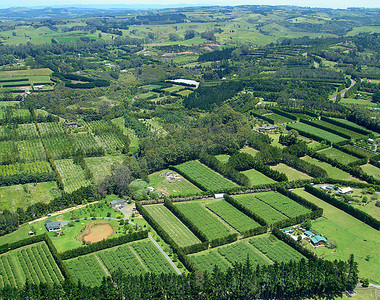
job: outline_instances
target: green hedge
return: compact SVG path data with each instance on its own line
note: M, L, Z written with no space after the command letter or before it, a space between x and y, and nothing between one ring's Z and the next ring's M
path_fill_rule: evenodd
M277 113L277 114L288 118L296 121L297 120L299 119L295 116L291 114L275 108L270 109L275 113Z
M311 121L302 119L299 121L307 124L321 129L332 133L338 135L342 137L350 140L351 138L350 136L340 132L340 131L335 130L318 123Z
M148 231L140 231L136 232L130 234L108 239L95 243L66 251L61 254L61 259L65 260L95 252L105 249L124 244L130 242L143 239L148 237Z
M367 135L371 134L371 132L367 130L353 126L337 120L328 118L324 116L321 116L321 120L341 127L358 133L360 134Z

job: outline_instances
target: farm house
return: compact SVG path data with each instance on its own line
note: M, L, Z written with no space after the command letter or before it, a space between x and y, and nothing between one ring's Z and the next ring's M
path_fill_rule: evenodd
M326 238L319 235L317 235L312 238L311 239L311 243L315 246L324 246L327 241Z
M61 228L61 224L62 226L61 222L57 221L53 222L54 221L47 220L45 223L45 228L46 228L48 232L60 230Z

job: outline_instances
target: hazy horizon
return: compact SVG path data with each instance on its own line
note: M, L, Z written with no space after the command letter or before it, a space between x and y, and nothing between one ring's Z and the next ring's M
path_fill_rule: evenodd
M0 1L0 8L2 9L6 8L23 7L33 8L42 7L77 7L90 6L97 7L102 6L101 8L106 9L107 7L112 8L128 6L149 8L150 5L155 8L159 6L185 7L188 6L222 6L229 5L233 6L242 5L288 5L293 6L344 9L349 7L380 8L380 1L366 0L361 1L353 0L337 0L333 1L329 0L272 0L269 1L261 0L252 1L242 0L238 2L229 0L221 0L217 2L210 3L209 1L201 0L197 0L189 2L185 2L181 3L176 0L166 0L162 1L152 0L143 0L136 2L128 2L124 0L113 0L109 1L101 0L79 0L68 0L64 1L60 0L13 0L12 2L4 1L6 2Z

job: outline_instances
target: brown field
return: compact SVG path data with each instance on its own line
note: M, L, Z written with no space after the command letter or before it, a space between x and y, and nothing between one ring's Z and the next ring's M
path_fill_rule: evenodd
M87 242L94 243L106 239L112 235L114 231L111 225L109 224L94 224L92 223L85 232L83 236L83 240L87 243Z

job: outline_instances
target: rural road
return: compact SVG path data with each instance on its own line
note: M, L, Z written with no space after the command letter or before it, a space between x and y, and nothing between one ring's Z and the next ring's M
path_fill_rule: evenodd
M73 207L68 208L63 210L52 213L50 217L51 217L65 213L71 211L81 208L85 207L86 205L90 204L90 205L98 203L100 201L96 201L89 203L80 205ZM29 225L33 223L38 222L40 221L48 218L48 216L45 216L28 222Z
M354 82L354 80L350 78L351 82L351 85L347 88L346 88L339 92L340 93L342 98L344 97L345 92L353 86L356 82L355 80ZM336 100L337 95L333 96L328 100Z
M178 275L182 275L182 273L173 262L169 257L158 244L153 238L149 232L148 235L149 238L158 249L164 256L174 269Z

